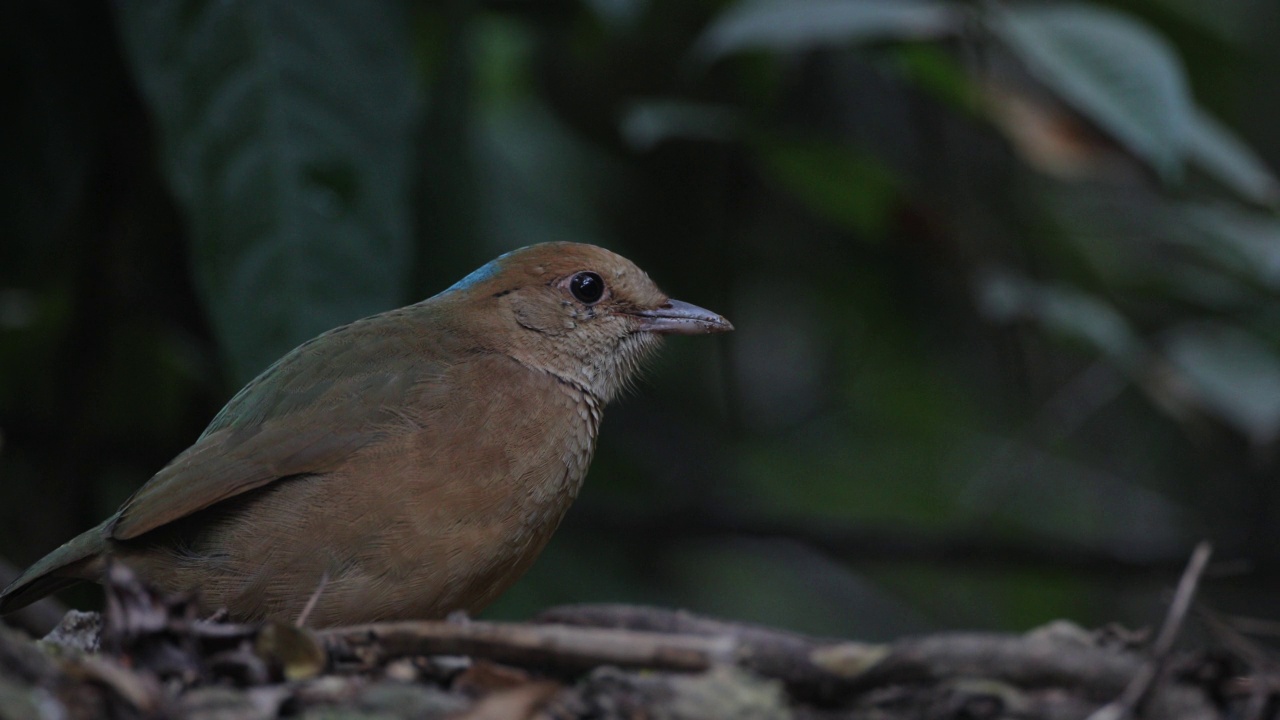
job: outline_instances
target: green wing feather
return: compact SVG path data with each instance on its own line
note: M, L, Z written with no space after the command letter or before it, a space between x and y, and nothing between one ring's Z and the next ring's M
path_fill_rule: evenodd
M193 446L172 461L126 501L107 529L111 539L131 539L188 515L281 478L330 472L361 448L380 441L391 422L402 417L394 410L404 406L407 394L420 393L445 370L441 345L427 346L420 339L433 336L439 343L450 339L439 331L426 333L420 324L404 317L413 307L365 319L329 332L296 348L261 374L228 402Z

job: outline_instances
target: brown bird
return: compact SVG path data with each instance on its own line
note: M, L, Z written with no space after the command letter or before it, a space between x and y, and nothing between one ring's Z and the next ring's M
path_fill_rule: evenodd
M593 453L603 406L623 389L663 335L727 332L732 324L713 312L669 298L633 262L590 244L547 243L503 254L433 298L333 329L295 348L237 393L193 444L148 481L110 518L47 555L0 593L0 613L13 611L74 582L100 579L110 557L124 562L164 591L198 590L207 609L226 608L235 620L296 619L313 594L318 598L307 624L322 626L408 618L438 618L458 609L473 613L485 607L524 573L542 550L580 489Z

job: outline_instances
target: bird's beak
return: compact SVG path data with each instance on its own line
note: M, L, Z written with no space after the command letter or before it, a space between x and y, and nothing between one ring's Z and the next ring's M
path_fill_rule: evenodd
M720 315L700 307L684 302L672 299L656 309L637 311L629 313L640 320L639 330L663 334L685 334L689 335L725 332L733 330L732 324Z

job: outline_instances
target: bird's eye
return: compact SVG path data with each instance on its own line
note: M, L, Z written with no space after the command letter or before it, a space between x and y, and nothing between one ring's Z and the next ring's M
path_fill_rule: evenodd
M604 280L595 272L580 272L572 277L569 284L570 290L574 297L585 304L593 304L599 301L603 295L605 287Z

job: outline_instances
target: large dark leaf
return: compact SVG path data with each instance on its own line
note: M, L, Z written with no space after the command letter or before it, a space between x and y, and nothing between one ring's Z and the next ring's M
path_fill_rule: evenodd
M1257 444L1271 443L1280 433L1280 357L1274 349L1243 329L1223 323L1202 322L1181 324L1170 332L1166 347L1167 358L1184 376L1204 407L1235 427Z
M1168 178L1177 178L1181 170L1183 153L1194 110L1181 63L1171 47L1155 31L1127 16L1091 4L1021 5L992 12L993 28L1039 80L1133 153Z
M245 380L295 344L330 327L402 303L409 257L408 160L416 107L405 10L398 0L359 3L331 0L301 4L275 0L256 2L187 2L121 3L119 21L125 48L161 132L168 180L188 215L196 279L237 379Z
M1177 207L1180 212L1173 218L1182 221L1182 236L1177 238L1197 248L1238 277L1251 279L1272 292L1280 290L1280 221L1272 215L1248 211L1237 206L1225 204L1183 204Z

